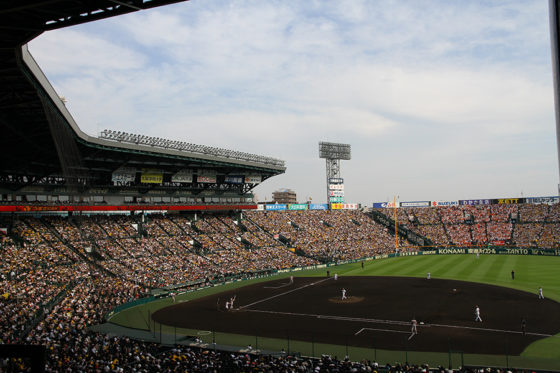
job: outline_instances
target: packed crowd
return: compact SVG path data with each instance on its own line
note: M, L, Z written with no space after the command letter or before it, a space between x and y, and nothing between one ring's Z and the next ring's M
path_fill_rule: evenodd
M338 211L317 210L313 211L291 211L281 212L273 211L267 212L251 211L246 213L247 220L264 230L276 235L280 235L289 240L289 245L311 257L320 258L327 258L332 261L355 259L386 253L395 250L395 238L384 226L377 224L369 217L357 210L344 210ZM409 250L418 250L416 249L399 237L399 247Z
M397 218L399 223L406 228L429 239L437 246L464 246L511 245L525 247L529 246L547 249L553 249L560 248L560 210L559 205L533 204L498 204L494 205L476 205L454 206L401 208L397 209ZM380 212L393 219L395 214L394 209L376 209Z
M45 345L47 349L47 371L149 372L154 371L219 371L223 368L232 371L352 371L361 372L377 370L378 366L370 362L358 363L327 358L317 360L225 353L188 349L169 350L158 345L101 335L88 330L89 326L103 322L105 315L117 306L148 295L151 289L180 284L190 286L235 275L248 275L261 271L319 264L321 260L337 260L354 259L394 251L395 237L368 216L358 211L259 212L251 211L236 216L210 215L197 217L178 215L152 215L142 216L118 215L21 217L10 221L10 235L0 237L0 343L28 343ZM454 239L468 241L484 235L467 229L465 224L457 223L457 211L445 215L454 223L434 223L441 212L417 210L403 212L409 226L422 228L427 235L439 237L452 231ZM476 223L488 238L500 240L502 231L518 227L506 218L510 210L487 214L490 220ZM559 212L551 207L547 213L522 210L524 219L540 219L539 243L557 241L557 224L547 224L551 215ZM422 371L422 367L405 367L398 365L402 371ZM399 247L416 250L400 238Z

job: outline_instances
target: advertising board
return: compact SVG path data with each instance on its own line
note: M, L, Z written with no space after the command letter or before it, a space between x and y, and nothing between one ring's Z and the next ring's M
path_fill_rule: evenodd
M489 199L476 199L472 200L459 200L459 204L462 205L489 205L491 204L491 200Z
M289 206L289 210L307 210L308 205L306 204L290 204Z
M135 168L127 167L121 167L113 172L112 175L112 182L117 184L120 183L131 183L135 181L136 170Z
M194 171L190 170L183 169L172 175L171 182L176 183L192 183L193 181L193 172Z
M328 204L310 204L309 206L309 210L328 210Z
M533 204L547 204L551 205L552 204L556 204L560 202L560 197L556 196L552 196L548 197L533 197L525 198L526 203Z
M344 179L342 178L329 178L328 181L329 184L342 184L344 183Z
M262 182L262 177L259 175L246 175L244 179L244 183L249 184L258 184Z
M330 191L329 192L329 196L332 197L344 197L344 191L336 190L332 190Z
M197 178L197 182L202 183L216 183L216 176L204 176L198 175Z
M411 201L409 202L400 202L400 207L430 207L430 201Z
M373 207L376 208L394 208L395 206L396 205L392 202L380 202L376 203L373 203ZM396 204L398 208L398 201Z
M244 177L241 175L226 175L225 178L225 183L230 184L243 184L244 180Z
M161 184L163 181L163 172L162 170L154 169L142 169L140 182L142 183L149 184Z
M344 190L344 184L329 184L329 190Z
M459 205L459 201L432 201L431 204L432 207L451 206L457 206Z
M268 211L277 211L286 210L287 206L286 204L267 204L265 208Z

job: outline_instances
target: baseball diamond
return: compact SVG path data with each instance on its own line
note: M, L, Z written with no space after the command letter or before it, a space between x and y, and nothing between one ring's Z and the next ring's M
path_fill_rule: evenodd
M549 316L560 314L560 303L549 299L541 300L533 294L504 287L452 280L393 277L342 277L335 281L331 278L299 277L289 286L281 286L287 279L281 279L252 285L163 308L152 315L153 320L161 324L179 327L268 337L289 338L297 340L398 350L446 352L450 349L467 353L506 354L519 355L531 342L560 333L560 319ZM217 304L218 298L227 299L235 295L237 308L226 312L223 305ZM479 307L484 323L476 323L474 319L475 304ZM412 319L418 320L418 334L411 335L410 324ZM340 301L341 288L347 289L348 300ZM526 320L526 334L521 331L522 320Z

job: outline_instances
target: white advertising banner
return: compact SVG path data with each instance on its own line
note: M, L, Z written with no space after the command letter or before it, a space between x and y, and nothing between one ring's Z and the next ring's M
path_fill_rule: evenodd
M329 196L332 197L343 197L344 195L344 191L329 191Z
M175 183L192 183L193 181L193 171L184 169L179 171L176 174L172 175L171 181Z
M262 177L259 175L246 175L244 181L245 184L258 184L262 182Z
M112 173L112 182L115 183L126 183L135 182L136 170L135 168L127 167L121 167Z
M215 171L205 170L199 170L198 173L197 178L197 182L202 183L216 183L217 181L217 176Z
M447 206L457 206L459 205L459 201L432 201L431 204L432 207Z
M202 183L216 183L216 176L206 176L198 175L197 178L197 182Z
M344 190L344 184L329 184L329 190Z

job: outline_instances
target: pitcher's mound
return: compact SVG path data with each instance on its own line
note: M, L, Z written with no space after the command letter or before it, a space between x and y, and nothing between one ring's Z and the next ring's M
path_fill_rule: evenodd
M364 300L364 297L356 296L348 296L347 299L342 300L340 297L337 297L329 298L329 301L333 303L341 303L345 304L347 303L351 304L352 303L356 303L360 302Z

